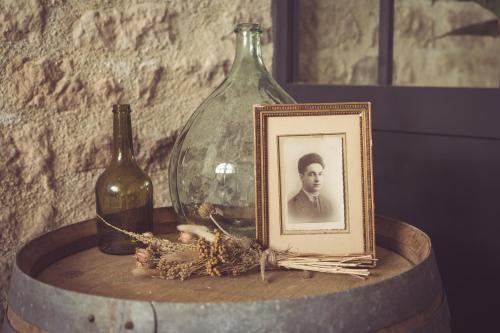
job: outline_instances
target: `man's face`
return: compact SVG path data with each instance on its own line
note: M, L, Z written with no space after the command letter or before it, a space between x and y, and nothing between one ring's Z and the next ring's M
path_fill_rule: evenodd
M300 178L302 182L303 189L307 192L314 194L319 193L323 183L323 174L324 170L321 164L317 163L314 163L307 166L305 170L304 174L300 174Z

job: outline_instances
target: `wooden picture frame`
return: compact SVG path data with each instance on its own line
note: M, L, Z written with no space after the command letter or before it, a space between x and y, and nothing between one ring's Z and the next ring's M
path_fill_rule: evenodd
M375 259L375 243L371 119L370 103L331 103L327 104L300 104L254 105L254 152L256 184L256 237L264 246L279 250L288 250L299 253L329 255L335 257L363 256L368 255Z

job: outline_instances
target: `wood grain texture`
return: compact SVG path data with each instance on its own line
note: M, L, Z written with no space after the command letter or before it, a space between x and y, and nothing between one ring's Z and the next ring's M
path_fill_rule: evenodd
M430 248L426 246L426 238L415 229L405 226L379 224L379 242L391 250L381 247L376 248L379 260L377 268L372 270L372 274L366 281L350 276L315 273L311 279L304 279L300 271L273 271L269 273L269 283L261 282L259 273L246 274L236 278L230 277L219 279L208 277L198 277L182 281L161 279L153 276L134 276L131 271L135 268L135 259L133 255L120 256L104 254L94 246L77 252L73 251L89 245L88 237L96 231L93 222L81 225L74 225L59 236L53 235L46 245L54 246L54 241L60 245L54 250L46 248L48 254L40 257L33 265L38 267L42 261L46 267L37 274L36 279L56 287L88 294L135 300L150 300L166 302L228 302L249 301L290 298L338 292L379 282L397 275L412 268L417 263L429 255ZM175 217L167 210L155 210L156 232L174 231ZM38 253L44 252L43 244L39 244ZM173 241L177 234L171 233L167 236Z
M135 260L133 256L114 256L101 253L98 248L94 247L58 261L41 272L37 278L41 281L57 287L89 294L128 299L161 301L166 302L231 302L265 300L309 296L325 293L330 293L368 285L395 276L412 267L409 261L394 252L379 248L380 266L372 271L372 275L366 281L354 277L317 273L312 278L304 279L301 271L273 271L268 274L270 279L269 283L262 282L259 274L253 273L235 277L214 278L210 277L193 278L183 281L154 278L147 276L134 276L131 272L135 265Z

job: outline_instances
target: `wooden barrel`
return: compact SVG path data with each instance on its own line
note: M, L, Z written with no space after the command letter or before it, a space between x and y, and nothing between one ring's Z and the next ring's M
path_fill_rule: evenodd
M273 271L269 273L270 281L264 284L258 274L254 273L234 278L193 278L182 282L131 275L135 260L132 256L113 256L100 253L96 246L96 221L90 220L64 227L37 238L25 245L18 253L12 274L4 332L246 332L450 332L448 306L442 290L441 281L429 239L424 233L413 226L386 218L377 218L376 222L379 263L368 279L364 280L349 276L316 273L309 279L300 271ZM175 216L170 208L155 209L155 232L175 232Z

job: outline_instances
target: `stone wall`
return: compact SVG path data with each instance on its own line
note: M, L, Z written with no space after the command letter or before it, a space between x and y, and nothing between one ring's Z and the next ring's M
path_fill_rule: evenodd
M94 216L94 187L96 179L108 163L110 156L112 125L111 105L118 102L131 104L135 149L140 166L151 176L155 189L155 206L169 205L167 165L170 151L178 131L201 101L222 81L232 62L234 51L233 27L239 22L252 21L263 25L263 52L268 68L272 54L270 0L199 0L195 1L173 0L132 1L128 0L85 1L71 0L1 0L0 5L0 188L0 299L4 306L12 260L21 244L41 233Z

